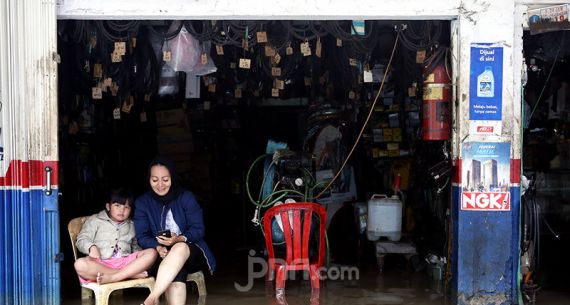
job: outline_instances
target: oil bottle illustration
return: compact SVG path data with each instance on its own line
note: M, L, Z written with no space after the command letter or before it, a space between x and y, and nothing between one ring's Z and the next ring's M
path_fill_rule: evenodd
M477 77L477 96L480 97L494 97L494 77L492 69L490 66L486 66L484 71Z

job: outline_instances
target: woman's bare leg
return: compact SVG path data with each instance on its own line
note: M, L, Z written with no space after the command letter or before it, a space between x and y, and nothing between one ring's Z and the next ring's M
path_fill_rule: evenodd
M166 293L167 304L170 305L185 305L186 303L186 283L180 282L174 282L167 288Z
M190 255L190 249L186 243L176 243L170 250L160 264L157 274L154 288L145 301L143 305L155 305L160 296L161 296L172 283L173 280L182 268L186 261Z

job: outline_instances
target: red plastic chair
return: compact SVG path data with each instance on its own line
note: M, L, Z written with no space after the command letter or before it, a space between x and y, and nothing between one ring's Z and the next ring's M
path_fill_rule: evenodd
M324 265L325 253L325 233L326 211L324 207L319 204L303 202L301 203L287 203L272 207L263 215L263 223L265 234L268 253L268 272L276 271L276 294L281 294L284 290L287 271L292 270L308 270L310 275L311 285L312 289L320 289L319 268ZM273 245L271 225L273 220L278 214L281 218L283 226L283 232L286 250L285 258L276 258ZM314 221L313 214L317 215L319 220L318 231L318 248L315 257L311 263L309 254L311 223Z

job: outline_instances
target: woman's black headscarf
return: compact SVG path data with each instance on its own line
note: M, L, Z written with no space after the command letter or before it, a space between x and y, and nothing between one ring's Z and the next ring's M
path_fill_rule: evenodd
M151 162L148 168L148 181L150 181L151 169L154 165L159 165L163 166L168 169L171 179L171 186L167 194L163 196L157 195L151 187L150 193L152 197L159 202L163 204L167 204L171 202L178 197L183 190L179 183L174 164L171 160L163 156L156 156Z

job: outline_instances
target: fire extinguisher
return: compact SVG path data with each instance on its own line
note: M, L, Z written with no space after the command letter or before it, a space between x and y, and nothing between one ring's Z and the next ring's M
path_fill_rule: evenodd
M433 141L440 140L450 140L450 112L451 90L450 80L443 57L440 57L440 60L435 61L430 65L426 66L424 70L422 113L423 140Z

